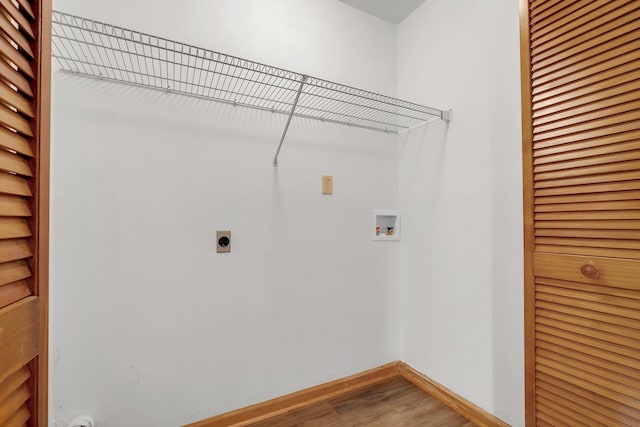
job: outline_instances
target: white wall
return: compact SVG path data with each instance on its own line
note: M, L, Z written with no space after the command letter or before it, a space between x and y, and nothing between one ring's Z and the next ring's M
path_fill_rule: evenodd
M429 105L454 108L454 120L448 127L439 122L413 132L402 139L400 161L400 203L403 214L403 237L401 245L401 358L434 379L513 425L524 425L523 382L523 336L521 156L519 81L518 3L506 0L474 1L429 0L398 26L399 97Z
M397 360L392 327L393 277L398 243L371 241L373 208L396 208L398 201L397 138L392 135L294 119L276 170L270 164L285 121L285 117L64 74L53 75L51 250L51 349L52 403L55 420L63 427L75 414L92 413L103 427L142 426L175 426ZM393 95L396 90L396 28L338 2L286 0L264 2L256 0L194 1L119 1L56 0L54 8L127 26ZM232 254L216 255L213 242L216 229L232 229ZM320 195L320 175L334 175L334 196Z

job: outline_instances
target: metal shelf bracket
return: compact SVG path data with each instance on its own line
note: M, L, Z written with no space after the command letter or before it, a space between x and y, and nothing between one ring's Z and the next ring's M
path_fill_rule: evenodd
M293 116L299 100L305 83L308 77L303 75L301 80L300 85L298 89L290 112L284 129L276 152L273 161L273 166L278 168L278 157L280 152L286 135Z

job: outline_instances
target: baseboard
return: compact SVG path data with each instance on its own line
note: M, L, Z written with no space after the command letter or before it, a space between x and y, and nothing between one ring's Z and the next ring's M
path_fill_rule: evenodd
M403 362L399 362L398 366L400 375L407 380L454 410L479 426L484 427L484 426L509 427L509 425L503 421L474 404L455 393L421 373L409 365Z
M332 381L270 400L225 413L200 421L183 426L186 427L240 427L245 426L290 412L352 392L398 377L404 378L479 426L510 427L506 423L426 376L404 362L396 361L364 372Z
M331 399L399 376L399 362L393 362L388 364L347 377L339 379L280 397L216 416L184 426L185 427L240 427L300 409L313 404Z

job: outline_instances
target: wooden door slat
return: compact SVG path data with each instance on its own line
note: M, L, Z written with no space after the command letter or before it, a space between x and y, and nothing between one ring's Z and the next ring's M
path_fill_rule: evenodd
M0 126L0 146L7 148L25 156L29 157L33 157L33 153L30 142L22 136L5 128Z
M9 128L14 129L23 135L30 137L33 137L33 133L28 120L27 120L19 114L1 105L0 106L0 124L1 124Z
M21 261L7 262L9 263L0 264L0 286L21 280L31 277L31 271L29 265L25 261L19 260Z
M640 329L626 327L608 322L602 322L566 314L557 311L541 308L539 308L535 311L537 318L546 319L546 324L544 320L539 323L554 326L553 320L569 324L578 325L584 328L588 329L592 328L596 330L613 334L625 336L640 341ZM555 323L555 325L559 325L559 323Z
M0 341L4 343L0 348L0 382L4 381L8 376L31 361L37 355L38 349L38 297L29 297L22 300L0 310L0 325L4 325L0 330Z
M26 220L21 218L4 218L0 217L0 239L13 239L18 238L29 237L32 235L31 230Z
M591 345L587 343L567 340L564 338L555 336L555 335L537 331L536 334L536 340L539 340L575 350L576 351L588 354L592 354L604 360L610 361L633 369L637 369L637 361L632 358Z
M619 412L609 412L605 414L596 410L594 406L573 396L568 396L569 393L563 392L562 389L557 389L547 383L537 385L537 394L545 399L554 402L562 402L562 406L570 409L574 413L583 414L589 421L590 426L600 425L605 427L615 425L622 427L627 426L632 426L632 424L628 424L630 417L621 419Z
M0 172L0 193L17 195L26 196L32 196L32 192L29 184L27 180L19 176L7 173Z
M535 180L544 180L593 175L605 174L615 172L640 170L640 149L639 151L626 153L619 153L599 156L594 158L582 159L543 166L534 167Z
M631 181L640 180L640 170L631 170L631 171L604 173L597 175L582 176L578 177L553 179L536 181L534 185L534 189L539 189L565 187L582 186L589 184L593 184L612 183L622 181Z
M640 291L628 290L618 290L625 296L619 296L611 294L616 291L609 287L580 283L581 287L562 286L560 281L549 278L538 278L536 286L536 292L539 292L587 301L627 308L638 310L637 320L640 321ZM599 289L601 292L587 292L583 290L590 286L594 289ZM612 315L616 314L615 309L607 312ZM565 281L565 284L576 283ZM637 328L640 332L640 323ZM635 297L629 297L630 294Z
M581 381L588 382L611 391L618 393L616 400L623 404L636 410L640 410L640 400L637 399L637 390L612 381L608 381L607 378L601 377L589 372L582 371L573 365L565 364L543 356L539 356L535 359L539 363L569 375Z
M594 193L617 192L640 189L640 180L630 180L628 181L583 185L560 187L553 188L553 187L535 190L534 196L536 197L574 195L584 195Z
M640 68L640 63L636 62L637 54L634 50L616 57L614 61L605 61L590 65L567 75L562 70L545 76L532 82L532 104L538 108L551 105L559 99L564 101L591 93L602 89L583 91L579 90L585 87L593 86L597 88L605 88L623 84L634 80L633 76ZM550 105L542 102L549 98L556 98Z
M13 41L17 44L24 54L26 54L30 59L34 59L35 56L28 41L20 31L14 26L11 23L4 13L0 13L0 31L4 32L7 38Z
M568 323L554 319L542 317L536 317L536 327L542 328L544 326L550 327L567 332L583 336L587 336L591 339L596 339L608 345L615 345L619 349L624 349L625 355L630 354L636 354L640 357L640 350L638 340L623 336L607 332L604 332L594 328L588 328L572 323Z
M11 84L18 88L20 91L22 93L30 98L34 97L33 91L30 86L29 82L26 77L11 67L4 61L0 59L0 78L9 84Z
M31 68L31 64L29 60L24 56L7 41L4 37L0 37L0 56L4 57L6 61L15 65L21 72L25 74L31 78L35 78L35 74Z
M623 376L640 380L640 370L631 368L617 363L599 358L591 354L583 353L566 347L540 340L536 340L536 346L538 347L555 353L564 355L573 359L577 360L597 366L605 367L609 370Z
M28 177L32 177L33 175L29 162L24 158L18 155L14 154L0 148L0 169L11 172Z
M31 418L31 413L27 404L23 404L1 427L27 427L26 425L27 421Z
M6 379L0 384L0 402L4 401L6 398L14 392L32 376L29 369L26 365L21 368L14 373L13 373Z
M551 147L563 146L570 150L576 149L580 144L584 144L585 148L591 144L591 146L607 145L606 143L613 140L619 140L626 141L630 131L634 132L638 130L638 125L640 121L636 120L628 122L615 124L611 126L590 130L576 134L569 134L547 140L541 141L534 143L534 149L536 154L540 150Z
M536 237L536 244L555 246L574 246L583 247L621 249L629 249L640 250L640 241L632 240L595 239L585 239L570 237L566 238L546 237Z
M549 408L547 410L553 413L555 418L561 421L561 426L567 425L568 426L573 426L588 425L591 427L609 427L598 423L593 420L589 420L586 416L561 405L558 401L553 401L541 395L537 394L537 406Z
M565 404L575 411L582 412L590 418L606 426L634 427L634 424L637 424L637 420L625 414L621 414L620 411L610 409L605 406L593 401L584 399L580 396L547 382L541 381L536 385L539 389L550 393L548 397L554 400L553 396L563 400Z
M557 220L561 221L572 220L605 220L610 219L614 220L621 219L623 220L628 219L635 219L640 220L640 211L636 210L622 210L618 211L612 210L610 211L595 211L573 212L548 212L536 213L534 217L535 221L542 221Z
M550 33L545 38L547 42L542 42L542 38L538 39L532 45L532 56L536 61L559 55L565 57L574 55L586 49L610 40L632 31L637 28L633 20L640 18L639 5L633 1L624 6L613 10L609 13L598 17L586 26L582 26L578 21L570 26L564 26Z
M628 98L633 101L611 106L586 113L575 115L571 111L569 117L563 118L562 113L556 114L540 119L534 121L534 133L539 134L563 128L569 134L573 128L577 128L581 125L601 122L605 119L610 119L614 116L621 115L625 113L640 111L640 101L637 101L639 94L633 94ZM628 121L638 118L639 114L631 117ZM599 103L597 107L604 107L603 103Z
M612 162L624 160L623 155L630 159L637 158L640 147L640 140L629 142L625 142L608 144L604 146L598 146L591 148L586 148L580 149L576 147L571 151L543 156L539 156L534 159L534 166L535 170L540 171L552 170L556 168L579 167L593 164L592 162L603 160L606 162Z
M7 86L7 85L0 82L0 101L4 103L8 106L14 107L21 113L31 118L35 117L34 116L34 112L29 102L20 94Z
M35 15L32 9L28 0L17 0L20 6L21 11L25 14L32 20L35 20Z
M537 228L535 231L535 237L560 237L583 238L605 239L626 240L635 240L640 239L640 230L607 230L575 229L553 229Z
M5 263L7 262L20 260L28 258L32 256L32 251L28 241L25 239L10 239L8 240L0 240L0 263Z
M579 138L581 133L586 133L590 131L604 130L608 133L615 133L615 127L618 125L623 125L633 121L640 117L640 112L635 110L621 113L588 121L570 125L560 128L554 128L544 131L534 128L534 140L535 142L563 137L573 134L573 136Z
M26 281L19 281L11 284L0 286L0 309L32 295L32 293L28 284Z
M568 57L551 57L536 63L532 64L532 78L536 80L548 74L560 71L563 75L572 70L578 71L603 61L611 59L636 49L640 35L640 31L635 30L607 42L590 47L589 49Z
M6 195L0 194L0 216L9 216L28 217L33 216L29 206L28 202L26 198L20 196L16 196Z
M9 15L12 18L17 22L19 26L21 31L25 33L31 40L35 40L35 35L33 30L30 24L25 16L21 12L12 2L11 0L0 0L0 5Z
M31 394L27 385L23 385L6 399L2 402L0 402L0 425L2 425L13 415L19 410L22 405L26 403L31 396Z
M568 255L587 255L604 257L636 260L640 260L640 251L628 249L597 248L582 246L555 246L539 244L535 244L535 250L540 252L561 254Z
M578 26L584 27L584 23L593 19L598 13L602 14L602 2L580 2L580 7L575 9L570 7L568 9L572 13L560 15L556 14L549 15L546 19L542 19L536 22L531 19L531 46L532 50L551 39L561 36L565 32L567 32ZM615 8L615 5L608 4L604 11L605 13Z
M556 204L535 204L535 212L572 212L619 210L640 210L640 199L632 199L628 200L607 201L599 202L564 203Z
M572 383L563 379L550 375L544 372L540 372L539 375L540 380L548 384L551 384L558 388L560 388L577 397L583 398L588 402L592 402L598 404L602 407L608 408L632 419L636 419L640 418L640 411L637 411L630 407L626 406L621 406L619 402L611 398L584 388L579 387Z
M640 226L637 221L633 220L586 220L582 221L578 220L568 221L563 221L557 220L555 221L536 221L535 224L536 228L556 229L572 229L595 230L636 230L640 229Z
M637 312L632 309L612 306L608 304L565 296L541 292L536 295L537 302L544 302L549 304L539 307L570 314L577 314L576 310L586 310L589 312L602 313L606 315L596 319L593 314L585 312L579 312L587 318L614 324L619 324L631 328L640 329L637 326L638 317ZM567 310L566 306L575 310ZM630 320L625 322L625 318Z
M531 21L532 33L538 35L542 29L554 23L560 26L565 25L564 21L557 22L568 15L575 19L576 17L573 13L582 9L586 4L594 5L592 0L585 1L563 0L546 9L545 11L532 16Z

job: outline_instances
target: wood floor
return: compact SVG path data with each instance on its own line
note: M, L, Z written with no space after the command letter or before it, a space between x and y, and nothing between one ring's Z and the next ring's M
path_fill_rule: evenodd
M401 377L348 395L344 395L330 401L316 404L292 413L283 415L251 425L255 427L291 427L295 426L314 427L346 427L359 426L392 427L435 426L458 427L472 427L474 424Z

